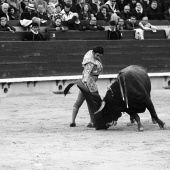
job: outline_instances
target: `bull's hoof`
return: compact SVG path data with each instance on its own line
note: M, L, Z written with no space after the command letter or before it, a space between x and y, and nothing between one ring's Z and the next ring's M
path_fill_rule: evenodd
M111 123L107 123L106 126L109 128L113 125L112 122Z
M157 124L157 123L156 119L152 118L152 122L153 124Z
M86 126L89 128L94 128L94 127L93 123L90 123Z
M144 130L143 126L138 126L138 131L140 132L144 131Z
M117 121L113 121L113 126L116 126L117 125Z
M136 124L134 123L129 122L128 124L127 122L127 126L132 126Z
M109 129L111 126L116 126L117 125L117 121L112 121L111 123L107 123L106 125Z
M163 123L159 125L161 130L165 130L166 128L166 126L164 122Z
M133 119L130 119L130 121L133 125L135 123L135 119L131 118Z

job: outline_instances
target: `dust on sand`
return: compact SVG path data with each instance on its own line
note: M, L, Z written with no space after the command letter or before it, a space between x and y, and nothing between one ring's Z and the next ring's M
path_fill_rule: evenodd
M166 124L168 130L160 130L157 125L152 124L148 110L144 113L140 114L141 120L144 127L144 132L137 132L137 125L126 126L129 121L129 116L125 113L119 120L116 128L111 128L107 130L102 130L98 131L91 128L87 128L86 126L89 121L89 117L86 103L83 104L76 119L77 127L69 127L71 116L72 106L77 96L77 92L73 92L65 97L61 94L53 94L18 96L13 96L4 98L0 98L1 109L0 116L0 170L84 170L105 170L109 169L120 170L170 170L170 90L152 90L152 99L158 115Z

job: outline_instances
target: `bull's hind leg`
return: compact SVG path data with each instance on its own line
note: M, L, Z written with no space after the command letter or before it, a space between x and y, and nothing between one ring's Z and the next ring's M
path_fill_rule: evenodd
M130 122L126 124L128 125L126 126L131 126L135 124L136 120L135 122L135 118L130 115Z
M147 109L149 110L152 120L152 121L154 124L158 123L158 124L161 129L165 129L165 123L161 120L159 119L156 112L153 104L150 98L149 98L147 102L146 101L147 105Z
M137 126L138 131L143 131L144 129L141 123L140 118L137 113L129 113L130 117L133 117L137 123L137 125L138 127Z
M135 122L135 118L131 116L130 117L130 121L133 125Z

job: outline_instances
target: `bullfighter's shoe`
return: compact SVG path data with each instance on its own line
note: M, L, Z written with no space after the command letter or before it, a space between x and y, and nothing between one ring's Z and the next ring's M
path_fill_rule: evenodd
M70 123L70 127L75 127L76 125L76 123Z

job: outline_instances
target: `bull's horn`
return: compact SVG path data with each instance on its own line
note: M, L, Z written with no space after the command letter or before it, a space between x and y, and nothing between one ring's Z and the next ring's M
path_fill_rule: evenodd
M102 110L103 110L103 109L105 106L106 102L104 101L102 101L101 107L93 114L96 114Z

